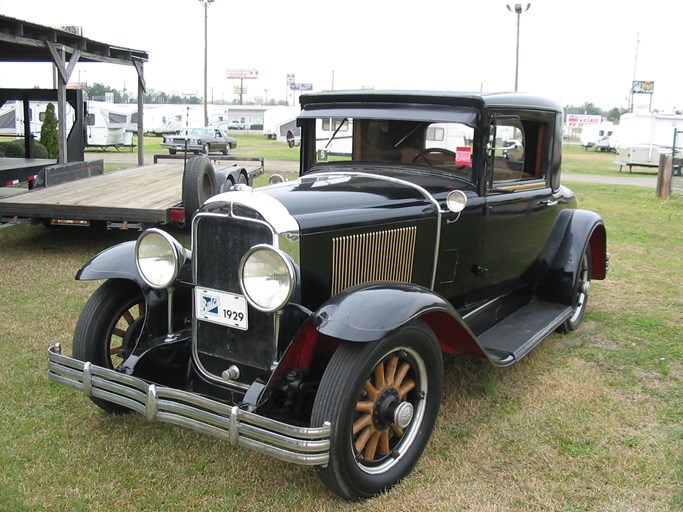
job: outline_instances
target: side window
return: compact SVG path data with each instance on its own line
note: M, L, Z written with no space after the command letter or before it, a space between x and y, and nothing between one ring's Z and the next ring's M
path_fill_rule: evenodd
M542 164L544 151L544 142L546 127L544 123L533 120L525 120L514 117L495 118L491 131L490 149L492 173L490 181L492 187L503 186L510 182L538 180L545 180L545 170Z

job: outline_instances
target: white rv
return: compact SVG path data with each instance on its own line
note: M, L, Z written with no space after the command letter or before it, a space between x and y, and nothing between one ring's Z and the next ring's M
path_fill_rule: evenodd
M654 167L659 166L660 154L671 154L674 140L674 129L683 130L683 115L652 113L628 113L621 116L619 126L619 131L617 139L617 163L622 166L645 166ZM681 139L677 146L678 152L683 151L683 139Z
M137 105L117 104L105 102L88 101L87 108L88 112L86 120L86 146L99 147L120 147L124 146L133 147L133 135L137 130Z
M603 122L597 125L585 125L582 129L580 137L580 142L582 147L587 150L591 148L595 149L597 151L616 151L615 141L617 127L611 122Z
M280 106L275 106L268 109L264 112L263 131L266 138L277 140L281 142L287 141L287 134L290 130L295 136L299 136L299 129L296 125L296 119L300 112L300 107Z

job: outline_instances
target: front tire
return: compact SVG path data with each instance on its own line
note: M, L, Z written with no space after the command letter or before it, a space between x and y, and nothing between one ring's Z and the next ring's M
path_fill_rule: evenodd
M313 407L311 425L318 427L329 421L332 426L329 464L317 469L320 478L328 488L343 498L355 501L371 497L388 489L408 475L419 459L430 437L438 412L441 398L443 363L439 345L430 329L420 322L407 326L378 342L365 344L347 343L340 346L333 356L323 376Z
M73 355L76 359L89 362L108 369L117 369L125 360L132 351L141 332L146 310L143 294L139 287L131 281L121 280L108 280L97 289L86 303L80 315L75 328L73 342ZM92 401L108 413L130 412L125 407L93 397Z

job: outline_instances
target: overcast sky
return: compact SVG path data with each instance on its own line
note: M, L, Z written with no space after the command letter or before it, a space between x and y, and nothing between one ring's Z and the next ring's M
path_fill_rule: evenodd
M287 74L294 74L297 83L311 83L315 90L362 88L492 91L514 90L516 29L517 16L507 10L505 0L343 0L216 0L208 6L209 58L208 99L232 101L237 80L227 80L226 69L258 69L259 79L243 81L250 96L284 99L287 89ZM571 2L536 0L521 17L519 90L546 95L567 106L592 102L602 108L627 107L630 84L633 79L655 81L652 107L665 111L683 108L683 3L676 0L575 0ZM0 14L48 26L81 25L85 37L109 44L149 52L145 73L148 90L203 95L204 9L199 0L0 0ZM104 84L119 90L136 90L136 76L133 67L99 63L78 65L70 80ZM48 65L0 63L0 87L52 87L52 76ZM651 97L638 94L635 102L648 103Z

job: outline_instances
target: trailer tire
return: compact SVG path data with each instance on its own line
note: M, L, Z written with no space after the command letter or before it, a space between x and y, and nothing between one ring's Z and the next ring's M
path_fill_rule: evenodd
M210 160L206 157L202 156L198 156L189 159L183 176L182 195L186 221L190 221L196 212L208 198L212 196L217 192L215 172Z

